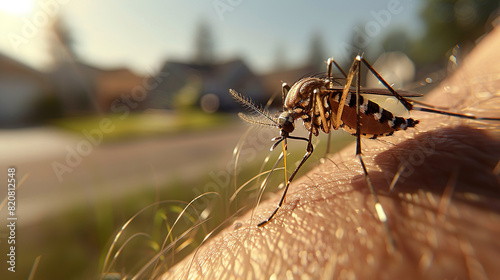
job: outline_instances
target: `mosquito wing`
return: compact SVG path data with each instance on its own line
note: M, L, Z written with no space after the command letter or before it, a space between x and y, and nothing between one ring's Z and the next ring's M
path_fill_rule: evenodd
M361 94L368 94L379 95L390 96L394 96L390 91L384 88L361 88L360 91ZM421 97L424 95L423 94L416 92L412 91L400 90L396 90L401 96L406 97ZM336 86L332 88L335 90L343 90L343 86ZM350 87L350 91L354 93L356 92L356 87Z

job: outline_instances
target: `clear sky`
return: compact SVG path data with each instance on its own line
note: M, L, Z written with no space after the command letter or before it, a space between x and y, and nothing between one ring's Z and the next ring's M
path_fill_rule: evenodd
M278 49L282 49L283 55L289 66L299 65L307 59L312 34L317 31L323 36L326 54L340 60L347 59L344 49L356 27L368 33L366 52L377 48L377 43L385 33L398 28L406 28L412 36L418 34L421 26L418 16L421 1L412 0L293 1L277 0L260 1L256 0L102 0L0 0L0 53L11 56L41 70L50 63L50 21L60 15L67 24L76 42L77 53L84 62L100 67L128 67L139 73L149 73L160 66L168 58L189 59L194 51L194 36L197 25L204 21L212 30L215 54L222 60L242 56L253 70L262 72L270 69L275 62Z

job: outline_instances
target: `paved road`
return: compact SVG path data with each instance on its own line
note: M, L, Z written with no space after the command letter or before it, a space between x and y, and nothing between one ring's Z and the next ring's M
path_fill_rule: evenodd
M18 182L27 173L28 177L17 193L19 223L26 224L55 212L63 211L66 207L79 203L93 204L100 200L136 191L138 187L153 186L161 186L170 181L189 180L202 175L223 170L231 158L233 149L248 126L240 123L210 131L185 133L181 135L167 136L115 143L102 143L91 147L92 151L81 157L81 163L74 157L68 158L69 151L84 147L82 143L85 139L82 135L69 134L52 128L35 128L19 130L5 130L0 132L0 181L6 182L7 166L16 166ZM63 173L61 181L54 170L54 164L60 164L58 169L68 171ZM5 188L2 186L1 197L5 197Z

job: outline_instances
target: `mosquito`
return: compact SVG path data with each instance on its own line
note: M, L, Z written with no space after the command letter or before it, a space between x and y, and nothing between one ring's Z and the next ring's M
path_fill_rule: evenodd
M307 77L296 82L290 87L287 83L282 83L282 90L283 112L276 118L271 116L267 110L257 105L250 99L232 89L228 90L236 100L249 110L252 114L239 113L240 118L250 123L277 127L280 131L280 136L273 138L274 143L271 148L272 151L282 142L284 154L286 154L287 139L301 140L307 142L306 152L298 165L288 179L281 198L278 205L267 219L259 223L258 227L264 226L272 220L283 204L289 187L297 173L313 152L312 136L319 136L320 131L329 134L332 130L343 129L356 137L356 156L358 157L364 173L367 184L375 200L375 209L379 219L384 225L392 243L386 215L375 191L362 156L361 143L361 137L376 138L390 135L399 130L405 130L416 126L420 122L412 118L399 117L363 96L365 94L386 95L395 97L408 111L415 110L477 120L493 120L500 121L500 118L484 118L445 111L417 101L406 98L409 97L419 97L423 94L407 91L395 90L384 79L362 56L358 55L353 62L347 74L331 57L327 62L327 71L325 77ZM363 65L383 84L385 88L361 88L360 73ZM291 135L295 128L295 122L294 121L302 118L304 126L308 132L308 137L297 137ZM337 79L333 77L333 65L345 76L345 85L341 86ZM357 77L355 86L352 86L354 77Z

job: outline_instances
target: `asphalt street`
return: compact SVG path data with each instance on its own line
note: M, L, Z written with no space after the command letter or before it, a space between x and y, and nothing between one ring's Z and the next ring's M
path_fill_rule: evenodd
M64 210L78 203L92 204L103 199L116 198L120 195L138 191L138 188L156 187L180 180L188 181L207 174L221 172L231 162L233 149L240 138L248 128L247 124L237 123L212 130L149 138L144 138L111 143L94 141L98 145L93 145L91 139L81 134L74 134L48 127L13 130L4 130L0 132L0 163L1 169L0 179L5 183L0 196L5 197L7 186L7 168L12 166L16 168L16 175L18 184L24 176L28 176L19 187L16 195L17 213L20 225L26 225L36 220ZM271 134L264 132L265 137ZM263 146L258 149L269 149ZM7 212L3 209L2 216Z

